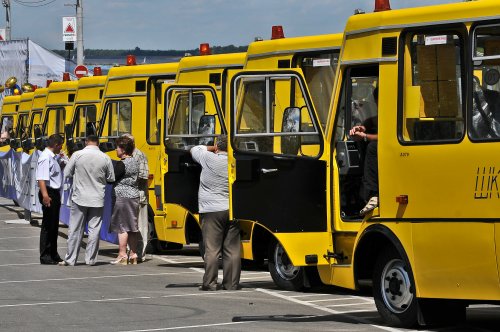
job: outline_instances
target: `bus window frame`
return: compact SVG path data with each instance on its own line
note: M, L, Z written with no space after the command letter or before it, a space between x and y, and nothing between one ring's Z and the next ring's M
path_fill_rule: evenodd
M158 107L157 97L157 93L160 98L162 98L161 87L163 84L174 83L176 75L167 75L163 76L154 76L149 78L146 83L146 104L147 102L146 111L146 142L150 145L160 145L162 140L161 135L161 126L158 126L158 120L160 119L161 111ZM153 125L151 119L151 98L154 93L154 102L156 106L156 119ZM150 132L153 126L157 126L157 134L158 140L155 142L151 140ZM156 90L156 84L163 79L163 82L159 86L158 93ZM153 82L153 89L148 89Z
M117 103L121 102L126 101L130 103L131 110L130 112L131 116L130 121L130 130L129 134L132 134L133 114L133 104L131 99L123 98L125 99L113 99L107 100L105 104L104 103L103 113L100 119L98 133L99 131L98 137L101 138L109 140L113 140L119 137L120 137L120 135L116 136L110 135L106 136L102 136L102 133L104 129L104 125L106 121L108 114L108 105L112 103ZM119 119L119 117L120 111L118 107L118 112L117 114ZM118 132L120 128L118 126ZM109 131L108 129L108 133L109 135Z
M214 137L218 137L220 134L212 134L208 135L198 134L176 134L172 135L168 134L170 130L170 126L174 123L168 115L169 106L171 101L171 93L174 91L184 91L189 93L190 98L196 94L202 95L205 101L205 106L207 103L207 98L204 94L208 91L211 95L214 102L222 134L227 136L227 131L223 114L216 92L212 86L196 85L175 85L166 89L163 96L164 104L164 114L165 114L163 122L165 128L163 137L164 145L167 146L167 142L169 138L195 138ZM189 115L189 128L191 128L191 115ZM189 114L191 114L191 107L189 107ZM172 114L172 118L174 118L176 114ZM176 106L178 101L176 100Z
M230 144L235 152L253 155L265 155L277 157L314 159L319 160L324 155L325 135L320 122L318 118L308 89L303 77L296 71L290 70L280 70L275 72L271 71L245 71L238 73L232 77L231 82L230 110L231 114L229 123L231 138ZM314 132L269 132L270 128L267 124L265 133L236 134L237 124L236 115L234 111L236 106L236 101L240 87L240 80L245 77L248 77L255 81L267 77L270 79L282 78L287 79L296 78L301 88L305 103L308 108L308 113L315 130ZM235 141L237 137L285 137L287 136L307 136L318 137L319 141L318 143L319 147L317 156L293 155L270 152L240 150ZM273 111L267 108L271 107L268 93L272 90L271 84L266 84L266 114ZM289 91L295 94L295 83ZM272 120L266 118L266 122ZM292 102L296 99L291 98ZM289 105L292 107L296 105Z
M472 95L473 93L474 65L474 61L481 61L493 59L500 59L500 54L493 56L475 56L476 44L476 29L479 27L492 27L496 26L500 29L500 20L492 20L490 21L481 21L475 22L470 26L469 41L468 46L470 47L470 51L467 53L470 57L468 61L469 67L467 71L468 73L467 84L471 87L467 92L467 125L467 136L469 140L473 143L479 143L477 144L485 143L500 142L500 137L496 138L476 138L471 135L472 128L473 108L473 99Z
M332 91L331 91L329 100L330 100L326 116L326 121L324 126L320 124L324 131L326 131L328 127L331 120L331 110L333 106L334 97L335 91L335 85L337 81L336 77L340 66L341 48L339 47L333 47L314 51L300 52L293 55L292 60L292 68L300 68L304 72L303 68L298 61L299 58L312 57L324 55L329 54L337 54L338 60L335 68L332 86ZM316 104L314 105L317 114ZM292 90L295 88L293 86Z
M93 107L94 107L96 114L96 120L97 122L98 111L99 111L96 105L94 104L88 103L90 104L80 104L75 107L74 112L73 120L71 124L71 128L72 138L75 139L85 139L88 134L86 132L87 128L86 124L88 123L88 118L86 114L85 119L85 127L86 127L85 131L86 135L83 137L75 135L75 130L77 126L77 122L79 115L79 113L82 108Z
M32 111L29 120L29 127L28 125L29 131L29 138L35 138L34 131L34 125L33 120L36 115L39 115L40 117L40 122L36 124L40 125L40 123L43 127L45 120L41 117L43 116L43 112L41 111L34 111L33 113ZM42 132L43 134L43 131Z
M468 129L468 101L467 90L468 90L470 66L469 57L470 52L468 39L470 38L467 28L464 23L451 23L453 24L433 25L412 28L412 27L403 29L399 35L398 58L398 76L397 80L398 84L397 101L397 136L399 144L403 146L440 145L447 144L459 144L464 140L467 135ZM461 85L462 101L461 108L463 123L464 123L462 136L457 139L418 141L406 141L403 135L405 118L404 115L404 98L405 70L406 40L409 35L412 36L418 34L429 34L431 35L454 34L459 37L461 53L461 69L460 73L461 77Z
M41 130L42 128L42 136L44 137L48 137L52 135L53 134L49 135L45 133L48 131L48 127L47 129L50 113L52 111L62 112L63 119L62 128L62 132L52 133L55 134L59 134L64 137L64 129L66 114L66 108L63 106L56 106L54 107L50 107L46 109L44 120L43 118L41 122L42 124ZM34 116L35 112L33 112ZM56 116L59 115L58 113Z

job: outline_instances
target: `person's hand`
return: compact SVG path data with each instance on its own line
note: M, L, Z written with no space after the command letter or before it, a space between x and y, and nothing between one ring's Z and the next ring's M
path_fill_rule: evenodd
M355 126L349 131L349 135L352 139L356 141L360 141L364 139L366 135L365 130L366 132L366 128L365 127L360 125L361 126Z
M47 195L48 196L44 196L42 200L44 206L49 207L50 207L51 202L51 198Z

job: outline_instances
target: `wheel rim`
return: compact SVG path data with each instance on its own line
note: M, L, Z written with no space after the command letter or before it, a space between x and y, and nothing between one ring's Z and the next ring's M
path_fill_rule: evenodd
M383 300L387 308L394 313L400 314L404 312L409 308L414 296L414 295L411 291L411 285L410 278L405 269L405 266L402 260L398 259L393 259L386 264L381 275L381 292Z
M275 267L276 271L281 278L285 280L291 280L297 277L299 273L300 269L299 267L295 267L291 262L283 247L278 243L275 248L274 253L274 257Z

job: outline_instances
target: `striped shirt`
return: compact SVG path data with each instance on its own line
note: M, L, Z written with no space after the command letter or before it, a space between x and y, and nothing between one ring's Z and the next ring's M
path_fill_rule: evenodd
M225 152L214 153L207 150L206 146L200 145L192 148L191 150L191 154L194 160L202 166L202 170L200 178L200 183L198 196L199 204L199 212L201 213L225 211L229 209L228 173L228 164L227 153Z

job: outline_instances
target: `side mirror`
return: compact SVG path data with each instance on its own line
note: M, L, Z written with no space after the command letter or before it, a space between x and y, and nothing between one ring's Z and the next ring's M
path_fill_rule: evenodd
M96 124L95 122L88 122L86 125L86 132L87 136L92 135L96 135L97 131Z
M23 149L24 150L30 150L34 148L34 145L31 138L27 138L21 142L21 146Z
M35 124L34 127L34 133L35 139L41 138L42 134L42 132L39 124Z
M214 135L215 133L215 116L213 115L204 115L200 117L198 128L198 134L201 135Z
M296 107L289 107L284 110L282 125L282 133L299 132L301 127L301 112L300 108ZM300 145L300 138L297 134L297 136L281 136L281 150L283 154L297 155L299 151Z
M213 115L204 115L200 117L200 118L198 126L198 135L214 135L215 133L215 116ZM214 141L213 137L202 137L201 139L200 137L198 144L205 145L213 145Z
M20 140L15 138L12 138L10 141L10 146L12 149L16 149L20 147Z
M100 150L104 152L108 152L116 149L116 147L114 141L109 141L107 142L101 142L99 145Z

